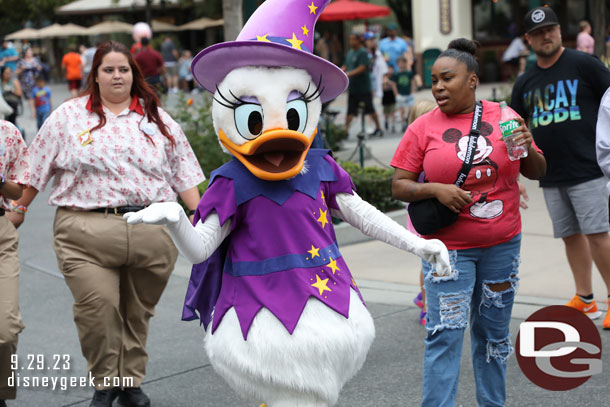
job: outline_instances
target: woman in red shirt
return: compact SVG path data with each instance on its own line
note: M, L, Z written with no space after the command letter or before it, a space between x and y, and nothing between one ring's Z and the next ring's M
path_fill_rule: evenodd
M432 93L439 107L422 116L409 126L391 162L395 170L392 187L393 197L409 202L435 198L458 215L455 223L425 237L439 239L448 247L454 275L447 277L438 277L432 264L423 261L428 310L426 326L427 333L424 361L422 406L453 406L456 396L464 331L470 319L473 361L478 405L503 406L505 401L505 383L506 361L513 349L510 339L509 324L518 278L518 267L520 260L521 225L517 179L520 173L531 179L541 178L547 169L545 159L533 143L532 136L520 117L514 133L522 132L516 139L517 144L527 146L529 155L521 160L510 161L505 143L501 140L499 103L482 101L482 119L471 169L462 189L454 185L466 153L476 99L475 93L478 82L477 64L474 58L476 47L470 40L460 39L451 42L448 49L439 56L432 69ZM426 175L426 183L416 183L422 170Z

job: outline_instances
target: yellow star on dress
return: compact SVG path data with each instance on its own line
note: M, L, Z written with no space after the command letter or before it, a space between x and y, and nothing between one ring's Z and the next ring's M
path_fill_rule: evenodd
M319 248L315 248L312 244L312 249L307 252L310 253L312 257L312 259L316 257L320 257L319 252Z
M301 45L303 41L297 39L295 34L293 33L291 39L286 39L287 42L291 44L292 47L297 49L302 50Z
M324 291L332 291L331 289L327 287L327 285L329 278L324 279L320 279L320 278L316 273L316 283L310 284L315 287L319 290L320 297Z
M311 5L306 6L309 8L310 12L310 14L314 14L315 16L316 12L316 11L318 7L314 5L314 2L312 1Z
M307 28L305 24L304 26L300 27L302 29L303 33L303 35L309 36L308 35L309 30Z
M336 271L340 271L340 270L336 263L336 260L332 259L332 256L330 259L330 262L325 266L328 267L332 270L332 271L334 275Z
M320 217L316 220L321 223L323 228L325 227L325 226L328 222L327 215L327 211L320 209Z
M257 41L271 42L267 37L268 34L266 34L262 36L257 36Z

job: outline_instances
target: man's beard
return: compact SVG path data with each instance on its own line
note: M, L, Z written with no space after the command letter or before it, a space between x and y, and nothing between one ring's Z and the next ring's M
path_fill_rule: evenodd
M550 57L554 55L559 51L561 47L561 43L557 43L554 47L547 51L543 46L539 49L534 51L537 56L544 57Z

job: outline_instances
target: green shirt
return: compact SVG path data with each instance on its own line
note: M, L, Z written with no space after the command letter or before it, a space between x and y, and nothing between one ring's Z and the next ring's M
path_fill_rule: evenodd
M411 95L411 85L412 79L414 75L413 71L399 71L392 76L392 80L397 83L397 88L398 94L403 95Z
M362 47L357 50L350 49L346 57L346 62L347 72L351 71L362 65L366 66L366 70L359 74L349 78L349 94L364 94L371 93L369 59L368 53L364 47Z

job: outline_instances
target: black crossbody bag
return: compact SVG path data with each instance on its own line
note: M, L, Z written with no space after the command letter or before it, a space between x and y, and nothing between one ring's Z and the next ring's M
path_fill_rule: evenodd
M454 212L442 203L436 198L429 198L418 201L411 202L408 207L408 212L412 223L416 231L423 235L434 234L439 230L452 224L457 220L459 214ZM455 183L461 189L471 168L477 144L477 140L480 134L480 130L483 108L481 102L477 100L475 107L471 129L469 134L468 147L465 158Z

